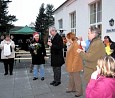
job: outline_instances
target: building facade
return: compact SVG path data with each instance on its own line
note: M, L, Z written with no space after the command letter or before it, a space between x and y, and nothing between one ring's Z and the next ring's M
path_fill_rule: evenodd
M64 33L65 34L71 31L76 33L76 36L82 36L84 40L88 40L87 39L88 28L92 26L94 27L98 27L99 28L101 32L101 36L102 38L107 35L114 41L115 41L115 10L114 12L115 6L115 0L66 0L63 4L58 7L54 12L55 22L55 26L58 30L62 31L64 30L63 34Z

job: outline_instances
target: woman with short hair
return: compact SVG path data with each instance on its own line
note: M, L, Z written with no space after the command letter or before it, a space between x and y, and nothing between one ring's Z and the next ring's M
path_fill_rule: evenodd
M15 47L14 40L13 42L10 38L10 36L8 33L5 37L5 39L1 42L0 46L1 50L1 58L4 64L4 67L5 71L4 75L8 75L8 68L11 76L12 74L13 76L13 69L15 54L15 49L14 51Z

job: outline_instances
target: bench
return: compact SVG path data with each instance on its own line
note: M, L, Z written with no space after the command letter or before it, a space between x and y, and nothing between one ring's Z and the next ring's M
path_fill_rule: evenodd
M13 58L16 60L31 60L33 58Z
M17 52L15 52L15 56L14 61L15 59L15 65L16 63L16 62L18 59L20 64L20 60L31 60L31 56L30 52L22 50L21 50ZM28 58L28 56L29 56L29 57Z
M29 51L19 50L21 51L15 52L15 56L14 61L15 59L15 65L16 63L16 62L18 59L20 64L20 60L31 60L32 59L31 55ZM46 51L47 56L50 56L50 52L51 51L47 50ZM47 60L49 57L46 57Z

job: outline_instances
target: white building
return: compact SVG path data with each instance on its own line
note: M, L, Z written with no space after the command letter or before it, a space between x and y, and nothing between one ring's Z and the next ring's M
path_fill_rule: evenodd
M60 30L66 30L62 33L66 33L65 34L71 31L72 31L76 33L76 36L82 36L85 41L87 38L88 28L91 26L95 26L99 28L100 28L102 35L102 40L105 35L109 35L112 40L115 41L115 9L115 0L66 0L63 4L58 7L54 12L55 20L55 27ZM113 23L114 23L114 25L110 26L110 22Z

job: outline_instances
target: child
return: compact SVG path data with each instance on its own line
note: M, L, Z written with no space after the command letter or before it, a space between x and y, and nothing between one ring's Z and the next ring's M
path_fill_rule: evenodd
M109 56L108 56L103 59L99 59L97 63L97 70L93 73L92 73L90 81L88 84L88 85L86 89L86 98L115 98L115 59L113 57Z

